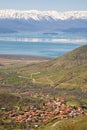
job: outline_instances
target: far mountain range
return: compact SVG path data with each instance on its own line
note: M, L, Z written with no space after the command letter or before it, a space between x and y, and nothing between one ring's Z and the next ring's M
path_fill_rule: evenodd
M27 31L70 31L79 31L77 32L86 31L87 33L87 11L69 11L65 12L49 11L42 11L32 10L28 11L16 10L0 10L0 33L7 33Z

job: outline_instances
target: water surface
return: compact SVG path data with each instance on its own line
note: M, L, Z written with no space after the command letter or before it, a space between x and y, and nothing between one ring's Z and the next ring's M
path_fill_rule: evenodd
M15 33L9 34L9 33L4 34L0 34L0 54L16 54L25 55L40 56L53 57L57 57L66 53L82 45L83 45L87 44L87 33L73 33L57 32L45 32L31 33L27 32L25 33Z

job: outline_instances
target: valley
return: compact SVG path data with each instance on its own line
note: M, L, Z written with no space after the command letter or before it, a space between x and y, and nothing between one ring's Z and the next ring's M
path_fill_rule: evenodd
M86 130L87 126L86 122L87 120L87 45L84 45L58 58L53 59L42 57L44 58L38 57L26 57L21 56L15 58L15 56L9 58L9 56L6 57L5 55L1 57L0 64L0 129L3 130L11 130L9 129L18 130L36 130L34 129L41 130L45 130L49 129L56 130L57 127L60 130L70 130L74 129L74 124L76 121L77 123L75 130ZM83 122L81 128L78 127L81 122ZM68 125L64 126L64 122ZM69 128L69 123L71 124Z

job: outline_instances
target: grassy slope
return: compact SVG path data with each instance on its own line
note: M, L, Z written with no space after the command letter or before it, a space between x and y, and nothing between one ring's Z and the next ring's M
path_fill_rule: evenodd
M69 53L65 55L55 59L48 61L48 62L28 64L24 63L23 64L17 63L9 65L4 66L0 66L0 82L1 86L14 86L15 90L14 88L13 91L18 92L21 90L27 89L31 89L28 87L33 85L36 86L40 86L38 90L36 90L35 89L36 87L33 89L36 91L40 91L42 90L46 92L47 90L49 93L49 90L48 88L44 88L47 86L51 86L50 89L50 92L53 93L55 96L55 93L66 97L66 99L70 100L70 98L74 100L78 100L87 103L86 97L87 98L86 94L87 90L87 45L80 47ZM19 88L15 88L18 86L19 86ZM42 86L46 86L44 87ZM41 90L40 88L41 86ZM38 73L39 72L41 73ZM6 90L6 87L5 88Z
M86 91L87 87L87 45L85 45L65 55L55 59L48 62L41 63L37 64L26 65L26 64L22 66L17 67L17 65L11 65L10 67L4 68L5 72L7 71L8 74L6 76L7 81L4 78L5 82L6 82L9 84L14 83L12 84L17 84L21 82L22 83L27 81L31 82L33 81L33 84L37 84L46 85L48 84L52 86L62 87L67 88L67 87L71 88L75 88L77 87L82 89L82 91ZM9 79L10 77L10 81ZM32 80L34 79L34 81ZM39 72L41 73L38 73Z
M59 121L55 121L48 124L37 129L38 130L50 130L48 129L53 130L87 130L87 116L85 117L79 117L72 119L66 119Z
M63 93L66 92L68 93L68 90L74 91L75 89L75 92L80 92L85 93L82 95L85 95L87 90L87 45L80 47L69 53L65 55L55 59L51 60L47 62L40 63L26 64L25 63L21 64L17 63L9 65L4 66L0 66L0 80L1 86L7 85L12 86L19 85L23 87L24 86L28 86L34 84L34 85L43 86L47 85L56 88L60 89L64 89ZM72 95L74 95L73 93ZM41 73L38 73L39 72Z
M30 89L32 90L33 89L36 91L41 91L42 88L42 90L46 92L50 92L53 94L55 94L55 92L58 96L60 93L63 97L65 96L68 101L72 100L72 99L76 101L81 101L81 103L86 105L87 107L87 45L84 46L79 48L65 55L55 59L48 62L40 63L36 64L34 63L30 65L31 64L24 64L26 63L21 64L17 63L9 65L4 66L0 66L0 82L1 88L0 86L0 91L2 90L2 92L0 92L0 104L1 107L5 107L3 104L4 101L7 107L8 106L9 106L13 108L19 104L20 104L22 107L24 102L25 104L25 98L21 99L20 96L20 92L17 96L18 92L23 91L26 89L26 91ZM59 129L60 130L73 130L71 129L78 130L86 130L87 126L87 117L79 117L79 118L61 121L62 122L55 121L50 123L44 127L38 129L41 130L46 130L50 129L55 130ZM35 88L29 87L33 85L32 84L36 85L37 84L41 85L39 88L35 86L32 86ZM9 91L9 93L2 93L4 92L3 88L4 89ZM9 99L12 98L12 99L9 105ZM4 130L4 127L0 128L0 129ZM30 100L32 103L31 99L28 99L30 103ZM15 91L15 94L11 94L11 92L14 93ZM53 87L51 87L49 89L49 85ZM44 87L42 86L47 85ZM39 72L41 73L36 73ZM67 125L64 124L66 123ZM48 84L48 88L47 86ZM10 88L11 86L11 90ZM80 128L79 126L80 124Z

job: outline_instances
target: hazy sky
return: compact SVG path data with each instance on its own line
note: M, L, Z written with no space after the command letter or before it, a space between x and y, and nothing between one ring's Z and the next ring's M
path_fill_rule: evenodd
M0 9L15 9L32 10L36 9L37 10L53 10L62 11L77 10L87 10L87 0L0 0Z

